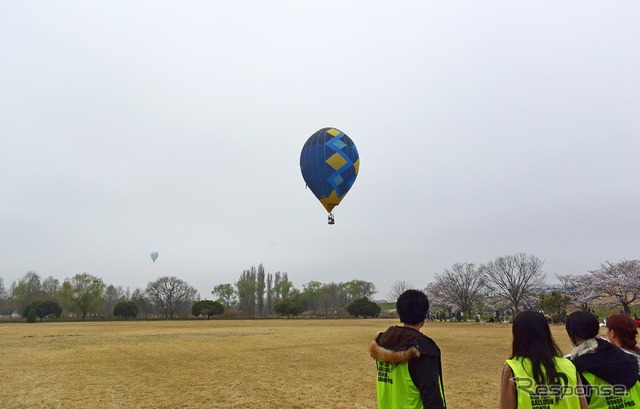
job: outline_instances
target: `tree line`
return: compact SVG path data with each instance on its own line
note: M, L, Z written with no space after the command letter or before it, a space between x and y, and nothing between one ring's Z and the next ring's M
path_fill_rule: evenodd
M52 276L44 278L32 270L7 288L0 277L0 315L20 315L29 319L29 311L33 310L31 319L57 318L62 315L83 320L118 316L127 319L133 317L170 319L224 314L231 317L257 318L277 315L290 316L307 312L315 316L332 317L342 316L349 313L347 306L356 299L372 297L377 291L373 283L362 280L334 283L309 282L300 289L296 288L286 272L267 273L261 264L242 271L236 283L222 283L214 286L211 292L212 300L201 299L199 292L186 282L176 277L166 276L149 282L145 288L136 288L133 292L128 288L107 284L100 278L87 273L77 274L61 282Z
M465 262L455 264L435 276L435 280L426 286L425 291L429 296L434 309L441 310L449 316L459 314L463 317L473 317L473 313L482 315L487 313L499 315L500 311L515 314L523 310L544 311L549 317L558 322L563 320L569 307L587 310L602 306L607 308L620 310L630 314L632 304L640 298L640 260L626 260L602 263L599 268L582 274L554 275L560 284L547 284L546 275L542 270L544 262L534 255L522 253L516 254L499 257L481 265ZM397 292L410 286L407 282L396 282L389 296L396 296Z
M371 282L356 279L347 282L333 283L324 283L317 281L311 281L303 285L301 289L296 288L290 280L286 272L265 273L264 267L261 263L257 268L253 266L242 272L239 279L235 284L227 283L216 285L212 292L215 300L220 302L227 308L236 307L236 314L245 317L255 317L270 316L277 312L276 307L284 301L297 303L311 315L327 317L342 315L347 311L347 307L352 301L363 297L370 298L377 293L375 285Z
M198 290L176 277L162 277L148 283L145 289L137 288L133 292L120 286L108 285L100 278L87 273L77 274L61 282L50 275L43 279L35 271L29 271L20 279L16 281L7 289L2 278L0 278L0 315L12 315L19 314L27 318L30 309L34 309L34 314L42 319L42 315L60 317L63 312L69 317L74 317L84 320L88 318L104 318L116 315L126 318L138 315L149 318L172 318L185 315L197 299ZM49 308L44 308L45 303Z
M52 276L41 278L35 271L30 271L6 288L0 277L0 315L18 314L26 317L33 308L32 318L58 317L62 314L80 319L120 316L126 319L132 317L170 319L224 314L230 317L258 318L280 315L289 316L304 313L318 317L365 316L377 316L381 309L370 300L377 292L374 283L357 279L341 283L311 281L296 289L286 272L267 273L262 264L242 271L236 282L216 284L211 292L212 300L202 299L195 288L177 277L165 276L149 282L145 288L136 288L133 292L120 286L108 285L100 278L87 273L77 274L61 282ZM516 314L523 310L543 310L556 320L562 320L569 306L586 310L602 306L614 308L630 313L631 307L640 297L640 260L627 260L602 263L599 268L582 274L555 275L559 284L547 284L542 260L532 254L518 253L495 258L481 265L467 262L456 263L435 276L435 280L427 284L424 290L429 296L433 310L440 318L444 316L468 319L478 315ZM387 296L392 302L404 291L415 286L405 281L396 281Z

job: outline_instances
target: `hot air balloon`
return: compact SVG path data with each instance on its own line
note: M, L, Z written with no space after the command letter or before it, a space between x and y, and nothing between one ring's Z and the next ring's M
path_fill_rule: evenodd
M157 259L159 254L157 253L159 252L154 251L153 253L152 251L150 255L153 262L154 264L156 260Z
M302 175L308 187L318 199L329 214L329 224L334 224L334 218L332 212L333 208L338 205L355 182L359 169L359 156L355 144L346 134L335 128L323 128L313 134L303 146L300 158L300 164Z

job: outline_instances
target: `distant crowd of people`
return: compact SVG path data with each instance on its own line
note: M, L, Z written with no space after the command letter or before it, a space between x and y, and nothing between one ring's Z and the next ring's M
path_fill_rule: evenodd
M430 311L427 315L427 320L432 321L436 321L445 322L443 321L461 322L467 320L463 312L459 310L454 312L455 311L446 312L441 310L433 312ZM480 315L480 313L477 313L474 318L476 322L484 322L484 321L493 323L494 322L509 322L507 315L496 312L487 318Z
M574 347L570 353L563 356L552 336L548 320L542 312L527 311L517 314L513 320L511 353L502 370L499 409L617 409L640 408L640 349L636 340L640 320L625 313L613 314L601 323L592 311L576 311L567 317L565 325L567 335ZM433 340L420 331L427 319L439 319L439 315L429 315L429 300L423 292L409 289L397 298L396 307L402 325L391 326L386 331L379 333L369 346L369 353L376 360L377 374L377 394L378 408L390 409L411 408L446 408L446 403L440 349ZM601 326L606 327L606 339L599 335Z

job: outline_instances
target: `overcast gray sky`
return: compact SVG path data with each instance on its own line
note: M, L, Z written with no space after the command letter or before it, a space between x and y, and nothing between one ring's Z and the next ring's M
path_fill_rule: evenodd
M7 286L30 270L62 280L84 271L132 290L165 275L178 276L209 297L215 284L236 282L242 270L263 263L267 272L286 271L297 289L313 279L324 283L362 279L375 283L383 299L394 282L402 279L422 288L455 262L485 263L497 257L522 252L539 256L549 279L557 274L584 273L604 262L640 258L640 30L638 1L188 1L4 1L0 1L0 273ZM336 225L328 226L324 208L306 188L298 167L301 148L311 134L328 125L347 133L358 147L361 163L357 182L335 211ZM160 252L156 264L151 264L150 251Z

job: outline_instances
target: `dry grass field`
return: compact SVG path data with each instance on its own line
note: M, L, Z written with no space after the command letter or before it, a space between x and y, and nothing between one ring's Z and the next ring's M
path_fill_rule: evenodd
M375 367L367 352L368 344L375 334L396 322L389 320L319 320L237 320L98 322L72 323L0 323L0 405L5 408L376 408ZM511 326L506 324L448 323L428 323L422 331L434 339L442 349L446 398L449 408L496 408L498 403L499 381L502 365L510 350ZM568 352L570 347L562 326L553 326L552 330L563 351Z

